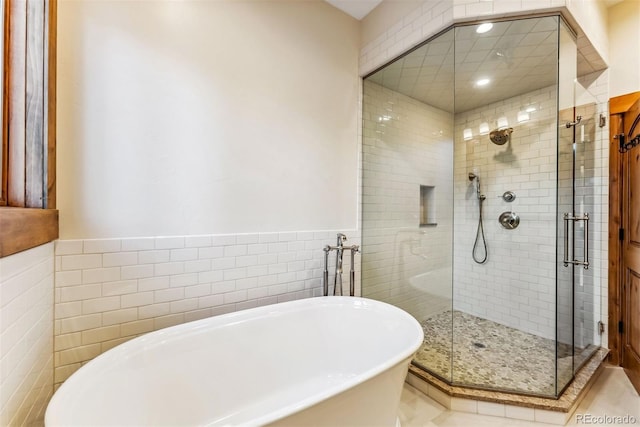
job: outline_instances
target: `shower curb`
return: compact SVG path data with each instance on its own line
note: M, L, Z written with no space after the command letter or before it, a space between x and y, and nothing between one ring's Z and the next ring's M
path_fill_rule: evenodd
M609 353L609 349L599 348L578 372L559 398L551 398L477 389L457 386L453 386L411 364L406 382L427 395L445 407L452 410L504 417L509 418L563 425L567 423L605 366L605 361Z

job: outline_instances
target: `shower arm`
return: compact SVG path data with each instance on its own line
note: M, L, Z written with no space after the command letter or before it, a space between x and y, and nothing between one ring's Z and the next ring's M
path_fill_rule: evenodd
M567 122L566 124L566 128L571 128L569 127L575 126L581 122L582 118L583 117L579 115L576 117L576 121L571 122Z

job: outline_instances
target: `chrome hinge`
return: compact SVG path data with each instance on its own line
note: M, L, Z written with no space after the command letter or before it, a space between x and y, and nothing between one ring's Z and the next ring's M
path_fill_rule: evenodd
M599 335L603 335L605 331L605 325L602 321L598 321L597 325L598 329L598 331Z

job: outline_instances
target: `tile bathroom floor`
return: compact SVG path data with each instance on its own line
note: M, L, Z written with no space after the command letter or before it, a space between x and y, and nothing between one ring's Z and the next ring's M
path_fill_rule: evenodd
M518 420L448 410L405 382L398 414L402 427L495 427L538 427L551 426L551 424ZM636 425L640 425L640 398L620 367L606 366L579 406L567 425L572 426L588 424L578 419L578 415L606 416L613 417L626 415L635 417ZM595 425L620 425L622 424L600 424Z
M459 311L446 311L429 318L422 322L425 337L423 345L418 351L414 359L418 365L445 379L451 380L451 370L453 365L454 384L467 385L541 395L555 395L556 351L555 341L524 332L498 323ZM571 378L572 369L571 346L560 344L558 348L558 370L561 384L566 384ZM580 364L597 349L594 345L576 353L575 363Z

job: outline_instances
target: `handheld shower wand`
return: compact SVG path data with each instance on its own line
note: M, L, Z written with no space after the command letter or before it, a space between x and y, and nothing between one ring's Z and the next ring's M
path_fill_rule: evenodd
M486 239L484 233L483 224L482 207L483 203L486 199L485 195L481 194L480 185L480 179L475 173L471 172L468 175L469 181L474 182L475 180L476 188L476 195L479 202L479 217L477 230L474 245L472 251L472 257L475 262L479 264L484 264L487 260L488 255L487 250L487 246ZM478 246L480 240L482 240L484 251L483 257L477 257L476 253Z
M487 196L482 195L480 189L480 179L475 173L471 172L468 175L469 181L473 182L475 179L476 183L476 192L478 200L485 200Z

